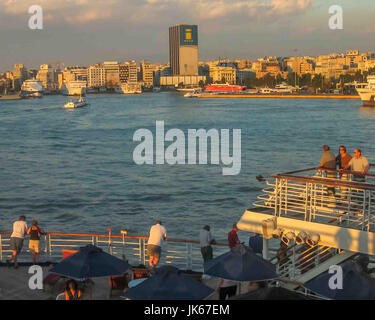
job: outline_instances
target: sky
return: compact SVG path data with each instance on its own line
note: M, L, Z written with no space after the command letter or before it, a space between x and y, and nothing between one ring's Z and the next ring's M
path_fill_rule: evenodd
M375 0L172 0L0 0L0 72L12 69L14 64L23 63L29 68L39 68L40 64L62 62L66 65L87 65L104 61L120 61L148 59L153 63L168 63L169 58L168 43L168 27L177 24L197 24L199 35L199 60L212 60L220 57L232 59L240 58L252 60L270 55L275 56L314 56L331 53L340 53L350 49L358 49L362 51L375 51ZM343 30L331 30L327 24L330 18L329 9L333 5L340 5L343 10ZM43 30L30 30L28 25L31 15L28 11L31 5L40 5L43 10Z

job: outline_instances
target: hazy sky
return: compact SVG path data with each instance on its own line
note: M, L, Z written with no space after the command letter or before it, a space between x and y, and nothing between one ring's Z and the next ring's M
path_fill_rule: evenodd
M256 59L268 55L282 56L303 55L316 55L334 52L343 52L348 49L358 49L362 51L375 51L375 0L183 0L0 0L0 71L11 69L15 63L23 63L30 68L38 68L41 63L63 62L67 65L87 65L98 62L115 60L122 61L133 59L147 59L155 63L167 63L169 58L168 47L168 27L175 24L198 24L199 38L199 60L215 59L219 57ZM328 26L329 15L328 10L331 5L341 5L344 11L344 30L330 30ZM40 5L44 12L44 30L29 30L28 25L29 15L28 8L36 4Z

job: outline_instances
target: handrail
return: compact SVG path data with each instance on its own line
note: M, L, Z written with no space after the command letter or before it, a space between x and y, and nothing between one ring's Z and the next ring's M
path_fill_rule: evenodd
M137 239L146 240L149 238L146 236L140 236L116 235L110 234L112 235L104 234L89 234L67 233L63 233L47 232L48 235L53 236L61 236L82 237L97 237L104 238L131 239ZM193 240L180 239L170 238L166 238L165 241L187 243L199 244L200 242L201 241ZM215 243L211 245L222 246L228 246L228 243L223 243L215 242ZM0 235L11 235L11 232L0 232Z
M306 182L316 184L323 184L329 186L339 187L339 186L356 188L359 189L368 189L375 190L375 185L353 181L348 181L337 179L332 179L320 177L295 176L287 174L280 174L275 176L271 176L271 178L278 179L283 179L293 181L302 182Z

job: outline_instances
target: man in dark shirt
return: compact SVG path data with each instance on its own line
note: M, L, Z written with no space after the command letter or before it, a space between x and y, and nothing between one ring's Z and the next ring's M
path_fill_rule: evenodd
M263 238L261 235L254 233L249 239L249 246L253 251L254 253L258 254L262 254L263 250Z
M239 237L238 239L237 231L239 230L236 224L235 225L234 223L233 228L228 234L228 244L230 248L234 248L236 245L240 244Z

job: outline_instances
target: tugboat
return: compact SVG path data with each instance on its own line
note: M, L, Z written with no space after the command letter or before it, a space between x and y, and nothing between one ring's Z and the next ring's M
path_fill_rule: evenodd
M64 107L70 109L79 108L87 106L89 106L89 102L88 104L85 99L81 96L78 100L74 101L71 101L65 104Z

